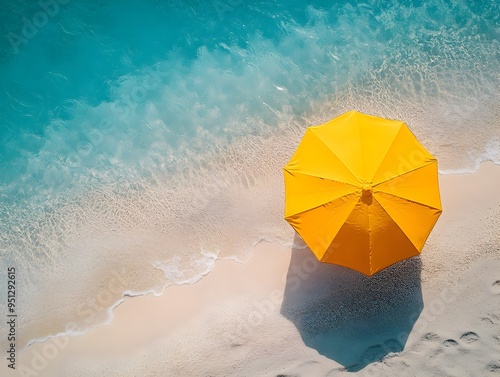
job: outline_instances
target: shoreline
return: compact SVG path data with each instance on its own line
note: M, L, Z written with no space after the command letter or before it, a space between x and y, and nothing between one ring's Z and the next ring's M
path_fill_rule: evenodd
M109 310L110 316L108 323L97 325L83 335L51 337L43 342L32 343L18 354L18 363L36 372L36 376L73 376L72 371L84 370L85 361L98 360L104 366L114 365L126 354L134 361L146 350L153 355L158 348L169 349L166 340L181 342L182 335L194 336L201 323L212 323L213 327L207 331L215 331L219 336L228 338L227 332L213 316L221 312L226 316L224 322L233 324L233 333L242 333L237 337L247 347L261 346L262 351L270 346L252 337L255 331L245 332L262 326L275 328L276 332L286 336L295 337L293 343L297 345L297 331L280 313L280 301L285 293L293 249L262 241L255 247L250 260L244 263L226 259L217 260L212 271L193 284L166 287L159 296L151 294L124 297ZM492 264L500 258L498 250L490 250L483 254L476 250L459 250L475 239L473 235L466 234L486 222L480 216L487 214L490 222L498 221L500 197L494 182L500 182L500 167L490 162L483 162L476 173L439 175L443 213L432 233L420 258L422 263L421 278L424 307L430 305L442 292L443 282L449 282L451 277L463 282L463 275L474 268L474 263ZM487 243L488 235L494 243L499 234L488 234L493 228L486 226L486 230L479 230L477 237ZM245 369L256 367L241 361L241 355L232 355L228 361L243 363ZM323 363L341 373L342 366L327 358ZM297 276L299 280L310 276L306 269L307 263ZM185 355L191 346L184 345L180 354ZM317 351L302 345L308 355ZM196 351L201 345L194 341L191 347ZM411 332L407 345L414 341ZM182 362L177 360L176 368L181 368ZM130 369L130 373L138 372L136 367ZM182 369L176 369L177 375L182 375ZM287 356L280 353L279 361ZM228 349L244 347L237 345ZM200 368L200 373L209 373ZM260 322L256 327L251 324ZM314 272L312 265L308 268Z

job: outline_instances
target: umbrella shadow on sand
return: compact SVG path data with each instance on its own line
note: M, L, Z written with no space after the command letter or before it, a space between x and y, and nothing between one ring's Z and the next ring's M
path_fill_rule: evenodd
M371 363L380 360L389 353L402 351L413 327L423 308L423 302L421 290L421 257L414 257L391 266L370 277L344 267L319 262L307 247L301 248L293 248L281 310L281 314L294 323L306 345L317 350L321 354L339 363L349 371L359 371ZM294 244L300 243L296 236Z

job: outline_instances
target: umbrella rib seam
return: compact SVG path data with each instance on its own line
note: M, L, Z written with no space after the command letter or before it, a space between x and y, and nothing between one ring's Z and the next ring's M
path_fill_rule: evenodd
M410 173L411 173L417 170L425 167L431 164L436 162L437 164L437 160L436 159L432 159L432 160L426 163L408 171L399 175L396 175L392 177L376 183L372 186L375 187L383 183L385 183L395 178L398 178Z
M325 177L318 175L313 175L310 173L305 173L292 170L289 169L285 167L286 168L283 168L285 171L292 175L294 174L298 174L314 178L318 178L327 180L333 182L344 184L351 186L355 188L358 188L358 186L354 185L354 184L342 181L335 180L331 178Z
M377 169L371 178L371 181L374 181L373 180L378 173L390 150L391 150L395 142L403 127L404 123L402 121L396 134L389 147L386 152L386 153L381 161L380 165L377 168Z
M362 182L352 171L343 160L342 160L336 155L334 151L332 151L324 141L317 135L316 135L314 131L310 129L311 133L330 151L333 156L339 160L342 164L351 174L355 179L356 181L361 182Z
M377 192L380 193L392 196L406 201L412 203L423 206L428 208L437 210L442 212L442 210L441 208L437 208L433 206L423 203L408 199L397 195L380 190L380 191Z
M340 229L339 230L345 225L345 223L347 220L351 215L356 208L357 205L361 199L358 199L356 203L346 218L342 223L342 225ZM326 257L329 247L328 247L320 260L322 262L325 257ZM338 235L338 233L335 235L330 243L330 245L333 243ZM335 215L333 215L327 220L329 220ZM326 221L322 223L322 224L326 223Z
M403 234L411 244L414 248L417 253L416 255L420 254L420 252L417 247L404 231L399 225L396 221L395 222L389 213L386 209L379 201L374 198L375 201L380 205L383 210L387 215L394 223L397 227Z
M287 219L293 216L299 215L313 210L328 204L336 200L352 195L356 193L356 191L354 191L349 193L333 199L329 201L311 208L306 210L289 215L284 218Z
M356 113L356 123L358 134L358 138L357 136L359 147L359 152L361 156L362 171L361 172L364 178L365 176L366 178L365 169L365 160L364 151L361 138L361 126L359 120L359 113Z

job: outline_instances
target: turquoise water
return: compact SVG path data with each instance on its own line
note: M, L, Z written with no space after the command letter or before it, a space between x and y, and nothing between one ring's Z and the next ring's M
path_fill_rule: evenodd
M489 160L500 163L499 85L500 41L500 4L496 1L364 1L291 1L287 2L226 0L206 1L93 1L29 2L3 0L0 18L0 214L0 250L3 265L17 265L26 272L21 282L25 288L25 341L64 331L67 321L77 321L83 329L107 318L107 309L125 293L160 292L165 285L191 283L210 271L216 258L245 258L254 244L263 239L291 242L293 236L282 220L282 169L307 125L318 124L350 109L403 120L438 159L442 173L476 170L480 161ZM108 294L90 317L78 306L100 292ZM106 291L110 267L122 275L120 290ZM48 291L53 292L48 305L45 300Z

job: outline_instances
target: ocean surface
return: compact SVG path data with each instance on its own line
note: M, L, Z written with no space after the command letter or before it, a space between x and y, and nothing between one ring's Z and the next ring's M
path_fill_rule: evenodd
M5 282L7 266L17 268L21 345L63 333L83 333L95 325L110 320L110 309L127 295L159 294L171 284L192 284L211 271L217 258L248 259L253 246L263 240L292 244L294 235L283 219L282 166L288 161L307 126L320 124L350 109L405 121L422 143L438 158L441 174L473 172L483 160L500 164L500 7L498 0L354 1L253 1L231 0L140 1L52 0L43 1L0 0L0 278ZM5 297L5 284L0 284L0 297Z

